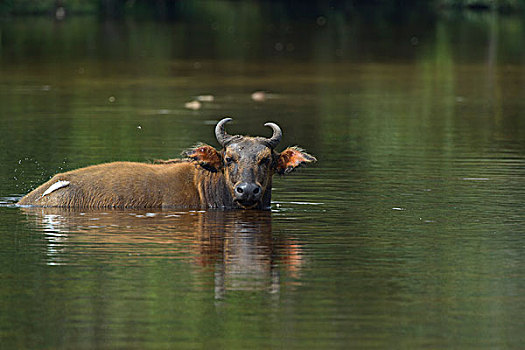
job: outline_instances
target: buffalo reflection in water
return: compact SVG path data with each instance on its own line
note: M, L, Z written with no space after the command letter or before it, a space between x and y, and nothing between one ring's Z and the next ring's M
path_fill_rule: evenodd
M108 264L137 264L137 259L157 258L186 260L199 267L213 269L215 278L214 282L216 298L222 298L227 290L267 290L274 293L279 291L280 283L280 270L285 271L292 278L297 277L302 263L301 245L293 239L272 234L272 213L265 211L141 211L118 210L99 211L52 208L20 208L34 224L43 232L47 241L47 263L51 265L78 263L79 255L84 259L90 256L107 261Z

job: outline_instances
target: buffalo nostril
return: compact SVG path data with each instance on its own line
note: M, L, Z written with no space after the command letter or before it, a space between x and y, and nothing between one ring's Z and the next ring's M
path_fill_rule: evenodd
M234 195L237 200L248 201L258 201L261 196L262 192L262 188L258 185L254 183L243 182L237 185L234 190Z

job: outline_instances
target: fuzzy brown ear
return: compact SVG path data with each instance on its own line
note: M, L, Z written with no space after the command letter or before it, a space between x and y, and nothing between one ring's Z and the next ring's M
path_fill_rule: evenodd
M287 174L289 173L301 165L317 161L318 160L301 149L297 147L290 147L281 152L277 161L276 172L280 174Z
M222 157L216 149L211 146L207 145L199 145L195 147L187 150L182 153L185 156L195 161L201 166L205 169L214 172L216 172L221 169L222 165Z

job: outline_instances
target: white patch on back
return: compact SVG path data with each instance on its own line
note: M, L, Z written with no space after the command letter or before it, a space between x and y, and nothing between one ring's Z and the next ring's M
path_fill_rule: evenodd
M71 183L68 181L58 181L50 186L42 195L41 197L43 197L61 188L66 187Z

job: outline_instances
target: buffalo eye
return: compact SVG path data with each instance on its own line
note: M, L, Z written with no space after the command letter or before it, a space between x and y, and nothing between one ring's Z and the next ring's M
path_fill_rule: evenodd
M259 163L259 165L263 166L267 165L270 161L271 160L267 157L266 157L262 159L261 159Z

